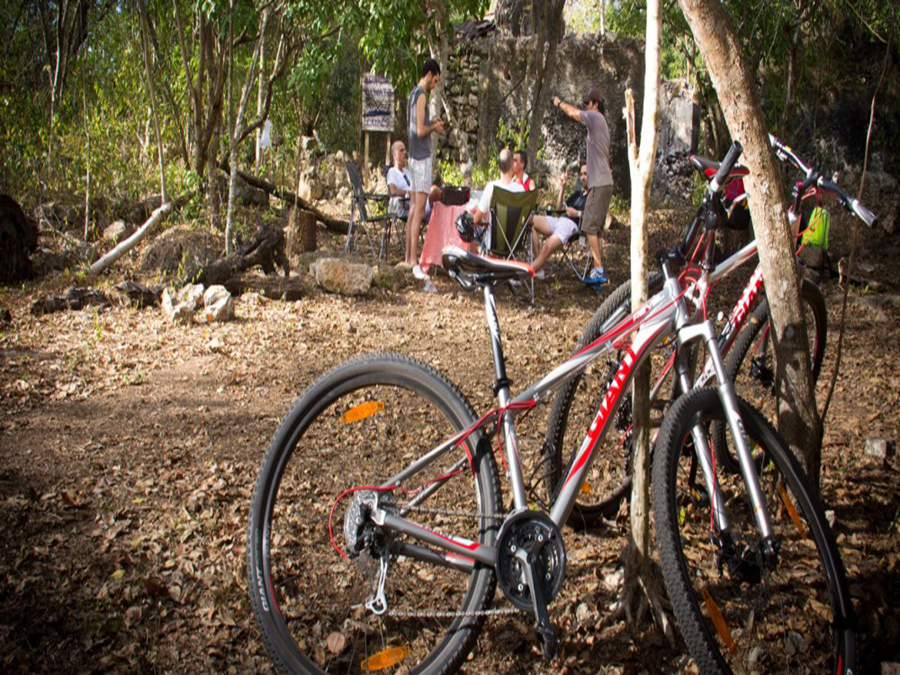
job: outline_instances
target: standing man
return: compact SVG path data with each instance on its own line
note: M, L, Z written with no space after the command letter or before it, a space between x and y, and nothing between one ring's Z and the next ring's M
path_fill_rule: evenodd
M427 59L422 68L420 81L410 94L407 107L409 136L409 167L412 180L410 212L406 227L406 263L412 267L413 275L418 279L424 279L426 275L418 264L418 241L421 224L425 216L427 196L431 189L433 172L431 153L431 133L443 131L444 125L440 117L431 120L427 104L427 96L440 80L440 66L434 59Z
M586 279L587 283L598 286L607 283L608 279L603 266L602 255L603 243L601 237L613 191L613 183L609 160L609 147L610 139L609 128L604 116L605 110L601 93L598 88L592 88L583 101L584 110L580 110L571 104L561 101L558 96L553 96L553 103L572 119L584 124L587 128L587 147L588 193L581 224L581 230L586 234L594 261L594 267Z

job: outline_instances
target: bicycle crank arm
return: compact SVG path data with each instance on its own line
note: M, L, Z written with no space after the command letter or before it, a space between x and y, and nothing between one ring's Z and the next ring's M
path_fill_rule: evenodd
M559 643L559 634L550 621L546 602L541 584L538 580L536 567L537 559L533 553L520 548L516 553L516 557L522 562L525 579L532 597L533 608L536 619L536 632L540 641L543 655L545 659L552 659L556 654Z

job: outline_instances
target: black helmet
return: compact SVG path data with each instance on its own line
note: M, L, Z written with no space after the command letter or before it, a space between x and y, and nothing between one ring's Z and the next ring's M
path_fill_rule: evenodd
M459 215L455 221L455 226L458 233L463 242L470 243L474 241L476 237L476 228L473 216L469 212L464 212Z

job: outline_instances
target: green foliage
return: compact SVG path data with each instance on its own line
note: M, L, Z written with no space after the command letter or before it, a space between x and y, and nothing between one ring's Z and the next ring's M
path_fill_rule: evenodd
M472 171L472 177L471 186L464 178L462 169L457 163L449 161L445 161L440 164L440 172L442 180L447 184L459 186L482 187L492 180L496 180L499 176L499 170L495 154L488 163L473 166Z
M498 129L495 137L497 142L498 147L514 150L527 146L530 133L530 123L526 120L521 124L517 121L511 124L501 117L498 123Z

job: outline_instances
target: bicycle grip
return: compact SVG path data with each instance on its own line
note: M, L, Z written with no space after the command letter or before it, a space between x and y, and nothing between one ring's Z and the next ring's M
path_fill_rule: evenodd
M716 173L709 185L707 196L715 195L721 188L734 167L743 150L742 146L738 141L734 141L728 151L724 159L720 164Z
M874 227L877 222L877 216L857 200L853 199L850 203L852 211L870 228Z

